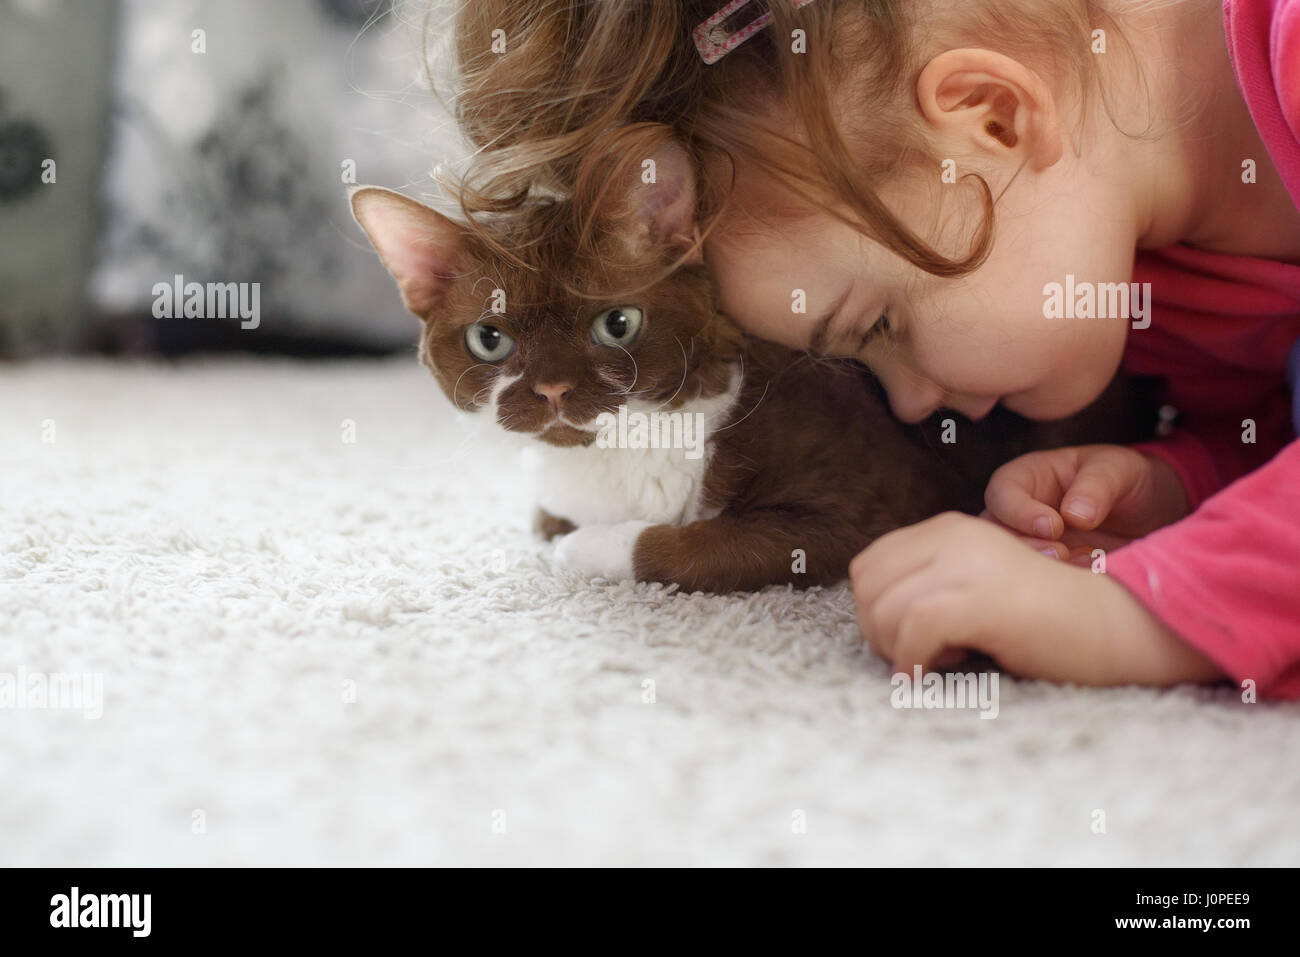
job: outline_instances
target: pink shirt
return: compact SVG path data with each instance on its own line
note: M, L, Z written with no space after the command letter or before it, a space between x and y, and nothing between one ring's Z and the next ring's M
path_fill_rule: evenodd
M1300 266L1175 246L1137 256L1134 281L1150 282L1155 303L1150 329L1130 331L1124 362L1127 372L1164 377L1170 403L1180 411L1180 427L1173 435L1141 447L1169 462L1181 477L1195 509L1192 515L1108 555L1108 571L1169 627L1219 665L1235 683L1252 680L1262 697L1300 698L1300 441L1294 440L1292 385L1287 384L1287 364L1300 339ZM1255 123L1295 203L1300 209L1300 0L1224 0L1225 32L1237 79ZM1243 441L1247 419L1254 421L1255 444Z

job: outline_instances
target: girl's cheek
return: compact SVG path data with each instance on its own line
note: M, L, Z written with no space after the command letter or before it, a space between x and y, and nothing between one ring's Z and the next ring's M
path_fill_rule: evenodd
M919 391L919 383L928 383L939 391L952 380L954 372L960 372L953 368L954 350L943 342L917 341L918 337L913 330L900 330L897 334L873 347L875 355L872 368L880 367L888 370L892 377L901 383L908 383L912 391Z
M1022 372L1036 365L1030 344L1021 336L1018 342L1014 333L997 325L995 319L982 317L977 319L960 319L941 324L942 328L923 328L910 330L909 353L918 372L954 393L983 396L1004 395L1031 386Z

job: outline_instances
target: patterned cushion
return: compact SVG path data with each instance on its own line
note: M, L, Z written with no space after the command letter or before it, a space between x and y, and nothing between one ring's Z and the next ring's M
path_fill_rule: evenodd
M445 115L423 84L418 15L371 0L202 0L161 4L151 0L130 0L124 4L105 197L105 231L91 287L94 304L112 315L150 315L154 284L182 275L186 282L260 283L261 325L248 331L228 322L221 334L267 339L282 336L338 338L381 346L414 342L417 322L402 311L395 289L352 221L346 203L345 165L355 165L357 183L373 182L433 193L430 170L454 144ZM162 335L211 339L213 319L169 319L161 324Z

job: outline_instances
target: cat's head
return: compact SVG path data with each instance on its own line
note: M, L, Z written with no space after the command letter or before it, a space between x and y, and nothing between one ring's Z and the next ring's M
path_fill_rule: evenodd
M740 333L715 310L712 287L699 252L693 165L685 150L672 142L609 184L614 200L596 224L594 243L578 240L589 225L567 199L537 203L486 225L492 240L398 193L373 187L357 188L351 198L353 213L399 285L406 307L424 322L420 356L454 404L465 411L491 414L502 427L559 446L587 445L596 439L598 415L639 400L667 409L723 390L739 347ZM509 257L493 250L493 244L510 251Z

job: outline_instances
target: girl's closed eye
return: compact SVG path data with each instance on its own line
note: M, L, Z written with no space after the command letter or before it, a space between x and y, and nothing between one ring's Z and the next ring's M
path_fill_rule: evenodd
M888 335L892 328L888 309L885 309L871 325L860 334L856 349L859 353L866 349L870 343Z
M892 331L888 308L883 310L864 326L861 318L856 318L847 323L842 322L838 308L819 321L811 337L807 351L823 357L857 356L872 343Z
M892 327L889 310L885 308L872 320L863 325L861 319L847 330L840 349L835 350L835 354L855 357L861 359L868 347L882 340L892 332Z

